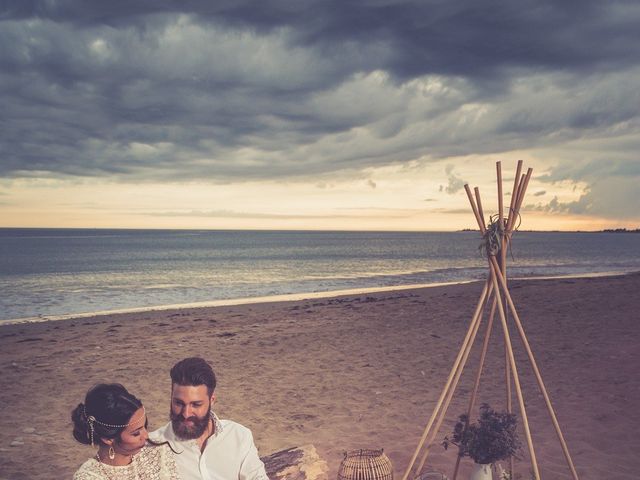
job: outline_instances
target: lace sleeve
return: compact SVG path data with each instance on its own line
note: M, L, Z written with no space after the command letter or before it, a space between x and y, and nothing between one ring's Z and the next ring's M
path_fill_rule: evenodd
M106 480L104 476L99 472L95 468L97 463L93 459L89 459L73 474L73 480Z
M177 471L177 467L174 456L175 455L168 445L163 445L159 448L161 449L160 470L160 478L163 480L180 480L180 478Z
M73 476L73 480L131 480L135 479L154 480L180 480L178 474L173 452L168 445L162 445L160 446L145 446L140 453L134 456L132 461L129 465L116 467L100 464L94 459L87 460Z

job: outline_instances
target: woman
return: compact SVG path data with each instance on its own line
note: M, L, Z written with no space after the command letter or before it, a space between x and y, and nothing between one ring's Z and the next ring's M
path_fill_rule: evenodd
M98 445L96 456L86 461L74 475L73 480L132 480L136 479L179 480L172 451L167 444L156 444L148 442L147 421L145 410L140 400L131 394L121 384L98 384L89 390L84 403L80 403L72 412L72 420L74 424L73 434L75 439L83 444Z

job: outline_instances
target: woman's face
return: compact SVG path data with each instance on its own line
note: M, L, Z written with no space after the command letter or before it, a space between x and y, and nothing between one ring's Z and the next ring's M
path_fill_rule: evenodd
M120 438L113 443L113 447L116 452L123 455L133 455L139 452L145 444L148 438L148 433L146 429L147 421L146 415L144 410L141 406L131 417L129 421L129 425L120 433Z

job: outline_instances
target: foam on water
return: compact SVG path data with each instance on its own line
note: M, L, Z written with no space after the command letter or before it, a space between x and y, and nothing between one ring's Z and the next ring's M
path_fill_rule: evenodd
M368 232L161 231L122 230L0 229L0 320L56 318L117 311L131 311L180 306L211 305L217 302L243 302L285 295L334 295L338 292L364 291L484 279L487 273L486 261L477 250L480 241L478 232L422 233ZM509 264L509 277L540 277L640 271L640 234L516 232Z

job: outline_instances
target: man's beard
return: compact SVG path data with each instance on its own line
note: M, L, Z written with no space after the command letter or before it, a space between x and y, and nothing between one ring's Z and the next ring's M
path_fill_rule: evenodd
M198 439L207 429L210 421L210 414L206 413L202 418L194 415L185 419L180 414L176 414L170 409L170 417L175 435L182 440ZM192 422L191 424L185 424L186 420Z

